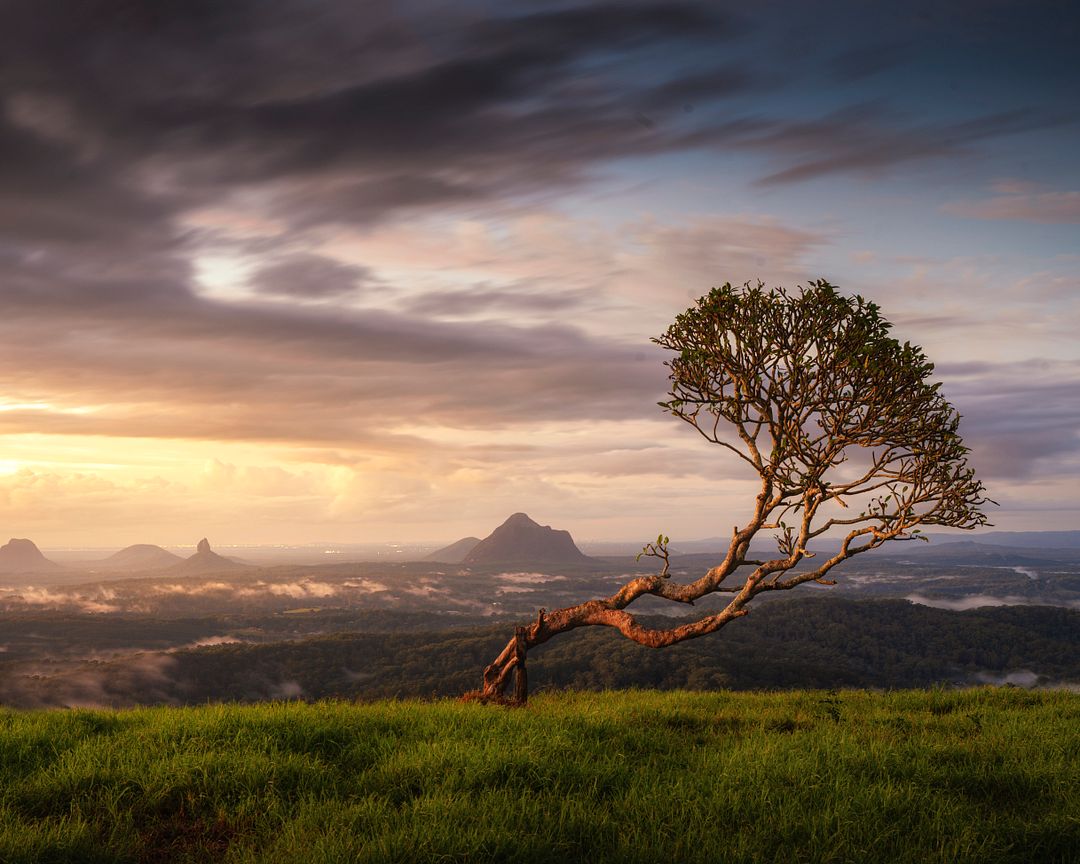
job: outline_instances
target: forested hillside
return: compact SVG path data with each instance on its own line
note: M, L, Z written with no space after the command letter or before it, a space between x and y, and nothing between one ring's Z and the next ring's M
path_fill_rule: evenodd
M529 655L530 678L534 689L688 688L692 689L893 688L1001 683L1048 686L1080 685L1080 611L1049 607L991 607L961 612L931 608L902 601L856 601L827 598L796 598L766 604L716 634L659 651L641 647L604 628L585 629L561 636ZM261 645L243 641L168 652L150 652L90 663L55 662L21 666L11 660L0 666L0 700L14 706L184 704L239 700L456 696L476 686L482 667L507 637L512 621L447 629L444 619L386 613L365 616L354 623L361 631L317 634L321 628L348 629L347 616L314 611L267 619L281 630L233 628L239 639L270 638ZM182 625L193 638L197 621L159 622L160 630ZM139 632L150 633L153 622L142 621ZM219 631L230 622L217 621Z

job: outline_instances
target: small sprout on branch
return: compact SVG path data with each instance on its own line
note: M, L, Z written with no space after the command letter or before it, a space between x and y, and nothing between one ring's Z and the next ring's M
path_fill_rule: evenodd
M660 559L664 562L663 567L658 575L662 578L669 578L670 563L668 546L670 542L670 538L660 533L655 542L646 543L641 551L635 556L635 561L640 561L642 557L655 557Z

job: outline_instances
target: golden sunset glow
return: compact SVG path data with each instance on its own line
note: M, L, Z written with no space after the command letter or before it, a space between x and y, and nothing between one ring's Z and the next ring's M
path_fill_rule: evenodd
M972 460L996 501L995 524L1010 529L1073 528L1080 457L1078 131L1067 81L1076 48L1064 29L1028 9L1010 27L976 14L936 21L943 37L928 40L922 19L899 9L851 10L842 34L799 3L784 12L701 3L481 7L324 3L319 15L247 10L232 19L101 13L76 36L60 5L5 24L0 113L7 204L0 205L0 518L8 534L51 544L187 543L210 531L231 542L441 540L472 534L518 510L570 525L586 539L724 535L745 510L748 476L655 405L665 394L664 354L649 342L697 297L724 281L793 286L820 277L878 302L901 338L923 345L962 421ZM787 65L792 32L814 49ZM1040 31L1037 41L1012 38L1020 25Z

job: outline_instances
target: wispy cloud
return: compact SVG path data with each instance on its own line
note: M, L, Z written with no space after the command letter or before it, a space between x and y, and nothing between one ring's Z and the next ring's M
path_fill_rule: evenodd
M1058 474L1063 466L1080 456L1080 381L1075 364L1052 365L1037 360L1024 363L986 364L970 369L972 377L955 379L950 384L950 394L964 407L962 432L973 451L972 459L983 476L998 479L1024 479Z
M1080 224L1080 191L1042 191L999 195L979 200L957 201L944 204L943 209L950 214L973 219L1033 222L1040 224Z
M747 117L713 133L721 140L736 146L766 152L787 163L757 180L760 187L796 183L838 174L879 175L913 162L963 158L971 155L977 145L999 138L1053 127L1076 119L1042 111L1023 109L976 115L962 121L941 123L916 122L893 116L881 104L856 104L810 120L791 122Z

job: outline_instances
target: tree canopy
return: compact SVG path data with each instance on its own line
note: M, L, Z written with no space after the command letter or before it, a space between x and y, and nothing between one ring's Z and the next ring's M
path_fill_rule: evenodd
M893 338L878 306L859 296L845 297L826 281L817 281L793 295L781 288L768 291L761 285L715 288L684 313L655 342L676 353L668 362L671 398L659 405L697 429L707 440L730 449L758 472L766 492L760 528L780 528L782 552L806 558L806 543L832 530L850 525L847 541L851 555L893 539L909 539L929 525L970 529L988 523L979 506L988 500L967 461L967 451L957 430L961 417L929 380L934 368L919 347ZM859 512L852 512L852 499L861 501ZM844 512L826 514L831 503Z

